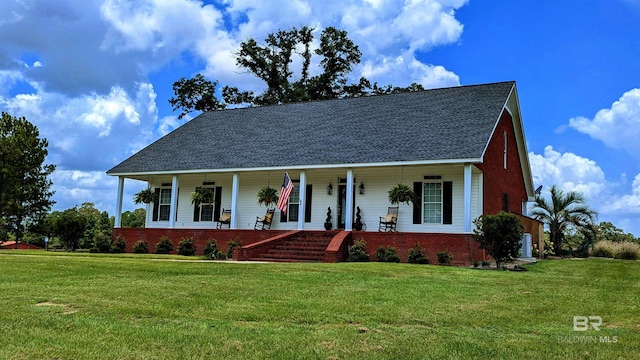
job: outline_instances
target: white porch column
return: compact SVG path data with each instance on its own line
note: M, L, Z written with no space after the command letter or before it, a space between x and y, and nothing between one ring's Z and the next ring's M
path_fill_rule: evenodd
M178 200L178 192L179 184L178 175L173 175L172 182L171 196L171 200L169 220L169 228L175 228L177 210Z
M464 214L464 231L467 233L471 233L472 226L471 211L471 198L472 176L472 164L465 164L464 167Z
M306 193L306 171L302 170L299 177L299 199L298 222L298 230L303 230L304 228L305 217Z
M354 208L353 210L354 193L353 188L354 190L354 183L353 170L348 168L347 173L346 195L345 214L345 231L352 231L353 223L353 214Z
M233 173L232 183L231 206L231 210L230 229L237 229L237 205L239 189L239 174L236 172Z
M124 187L124 177L120 176L119 175L118 180L117 200L116 207L116 212L115 217L114 228L121 228L122 210L123 197Z

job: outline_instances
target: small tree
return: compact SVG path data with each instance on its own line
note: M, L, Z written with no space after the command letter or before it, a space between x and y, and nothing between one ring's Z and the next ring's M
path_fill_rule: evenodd
M523 227L519 218L514 214L502 211L494 215L485 215L481 216L474 221L476 228L473 235L474 239L480 243L479 249L485 249L493 257L496 262L496 266L500 268L502 263L510 261L518 256L520 248L520 244L524 231Z

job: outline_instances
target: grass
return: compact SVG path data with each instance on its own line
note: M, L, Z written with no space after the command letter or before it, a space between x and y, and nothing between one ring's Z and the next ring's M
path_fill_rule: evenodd
M489 271L437 266L383 263L293 264L261 264L183 261L159 261L185 259L177 256L48 253L36 251L0 251L0 304L0 359L128 359L275 358L295 359L530 358L631 358L640 352L640 262L602 259L544 261L528 267L528 272ZM600 331L573 332L573 316L602 316L603 322Z

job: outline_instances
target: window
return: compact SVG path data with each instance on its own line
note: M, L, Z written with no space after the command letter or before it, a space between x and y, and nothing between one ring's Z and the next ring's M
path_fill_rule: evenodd
M159 214L158 221L169 221L170 214L171 198L171 188L160 188L159 205Z
M435 223L437 224L442 223L442 208L443 204L442 199L443 194L441 181L436 182L432 180L423 182L423 194L422 198L423 202L423 223Z
M209 190L214 194L212 197L211 202L203 203L197 202L193 205L196 206L194 216L194 221L207 221L212 222L214 219L213 213L214 215L215 187L203 187ZM197 187L196 190L204 188L202 187Z
M297 221L299 213L300 193L300 187L299 183L294 185L294 187L290 195L288 202L288 221Z
M507 169L507 145L508 135L506 131L504 131L504 142L503 159L503 163L504 169Z

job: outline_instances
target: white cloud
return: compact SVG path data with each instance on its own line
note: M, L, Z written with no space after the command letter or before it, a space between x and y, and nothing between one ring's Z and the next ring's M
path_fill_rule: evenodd
M580 132L588 135L595 139L601 140L604 144L612 148L621 149L625 150L636 157L640 157L640 143L638 140L640 137L640 89L636 88L626 92L609 108L598 111L592 120L584 117L577 117L570 119L569 125Z
M543 154L528 153L533 175L534 185L544 185L543 196L548 196L548 190L554 184L564 191L576 191L582 193L586 198L587 203L590 207L598 212L598 221L610 221L626 231L640 236L640 173L636 176L630 189L626 183L624 173L619 182L611 182L606 179L604 171L593 160L568 152L562 153L554 150L552 146L546 146Z
M584 194L588 199L597 201L606 189L607 184L603 170L597 165L595 161L582 157L573 153L561 153L553 149L553 146L546 146L544 150L544 154L529 153L530 162L533 174L533 180L536 185L542 185L547 188L554 184L566 191L578 191Z

